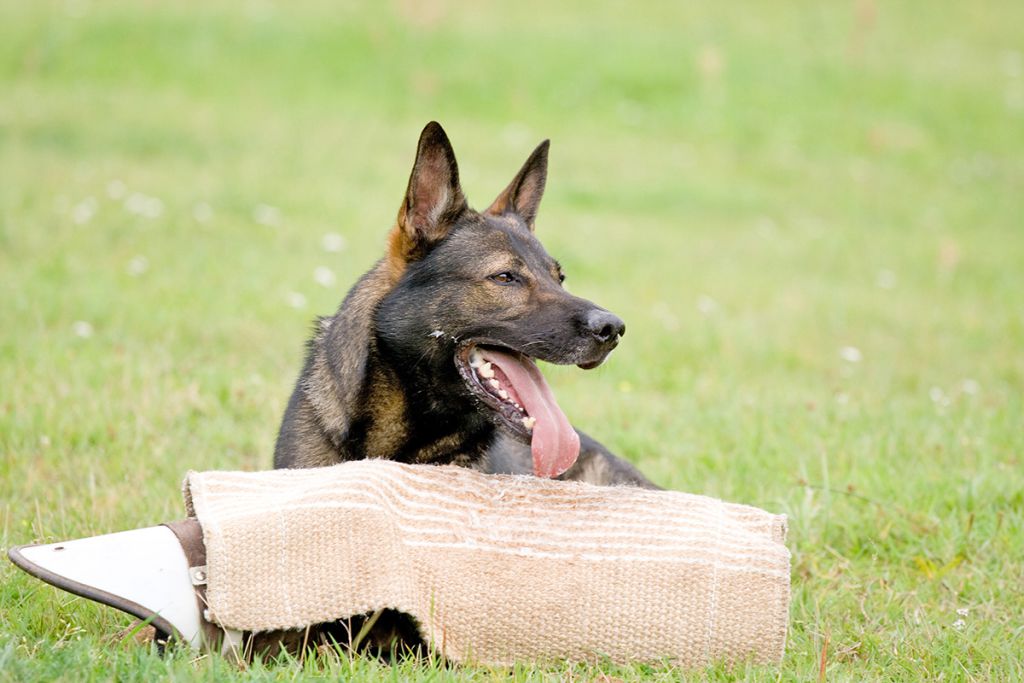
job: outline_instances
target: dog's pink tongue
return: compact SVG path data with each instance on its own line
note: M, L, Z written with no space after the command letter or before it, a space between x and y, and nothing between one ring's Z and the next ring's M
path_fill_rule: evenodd
M497 366L507 377L512 386L512 390L528 414L536 420L532 433L531 446L535 476L553 478L563 473L573 465L579 456L580 444L579 437L560 408L550 388L535 363L525 356L516 356L488 349L481 349L484 358Z

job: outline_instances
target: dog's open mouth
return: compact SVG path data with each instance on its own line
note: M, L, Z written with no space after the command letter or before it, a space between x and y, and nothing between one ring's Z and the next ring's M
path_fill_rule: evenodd
M526 355L509 349L486 345L470 344L462 347L456 354L456 365L470 389L499 417L498 421L510 432L531 445L535 475L543 477L556 477L570 468L578 458L580 446L579 437L558 404L551 390L534 361Z

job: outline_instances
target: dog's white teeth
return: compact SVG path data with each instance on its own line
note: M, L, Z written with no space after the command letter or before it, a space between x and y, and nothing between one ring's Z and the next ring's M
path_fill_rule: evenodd
M504 400L508 400L509 396L508 392L503 389L502 389L498 391L498 396Z
M533 417L526 417L522 419L522 423L526 429L532 431L536 423L536 419Z
M478 367L477 371L480 376L486 379L492 379L495 375L491 362L484 362Z
M500 389L501 387L499 380L493 378L488 380L489 385L493 388L496 389Z
M470 367L475 368L479 368L484 362L483 356L475 349L470 352L469 358L469 363Z

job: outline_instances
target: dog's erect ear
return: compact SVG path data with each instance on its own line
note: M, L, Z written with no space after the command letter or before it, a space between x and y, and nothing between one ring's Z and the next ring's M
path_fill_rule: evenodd
M421 258L435 244L446 236L451 226L467 208L467 203L460 186L458 170L454 152L447 136L438 122L430 122L422 131L404 202L399 212L398 227L391 244L392 256L406 262Z
M514 179L485 212L494 215L500 215L511 212L521 216L531 230L533 230L539 204L545 189L550 141L545 139L534 151Z

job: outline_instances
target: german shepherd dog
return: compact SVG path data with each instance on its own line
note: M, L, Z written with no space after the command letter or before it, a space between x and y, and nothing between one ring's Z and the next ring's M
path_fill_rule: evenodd
M354 285L334 315L320 319L281 425L273 460L276 468L315 467L364 458L385 458L410 463L456 464L491 473L525 473L611 485L654 487L635 467L571 426L534 361L594 368L605 360L626 330L623 321L605 309L565 291L561 265L547 253L533 232L546 180L549 142L545 140L535 149L515 178L482 213L470 208L462 191L453 148L440 124L431 121L422 131L404 201L388 238L386 255Z

